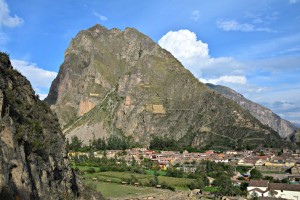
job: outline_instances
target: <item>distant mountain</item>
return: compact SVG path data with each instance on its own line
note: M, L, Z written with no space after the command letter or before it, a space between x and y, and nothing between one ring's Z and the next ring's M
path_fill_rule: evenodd
M67 153L64 137L59 126L57 118L46 103L40 101L38 97L34 92L28 80L12 67L8 55L5 53L0 52L0 149L0 200L14 200L18 199L27 200L47 200L70 199L76 199L81 200L86 199L101 198L99 195L83 188L70 166Z
M224 96L235 101L236 102L248 111L263 124L268 126L274 130L274 131L278 132L281 137L288 140L295 141L295 140L294 136L297 131L297 127L290 122L281 118L269 109L251 101L247 99L242 95L231 89L227 87L219 85L215 85L208 83L207 86Z
M104 138L114 135L133 143L137 142L144 146L148 145L154 136L176 139L178 147L212 148L216 147L231 148L248 148L260 145L277 147L291 145L282 141L278 133L265 126L237 104L212 90L198 80L170 53L162 48L145 35L132 28L127 28L123 31L116 29L109 30L99 24L86 30L80 31L72 41L65 53L65 60L61 66L58 74L51 86L49 94L45 101L49 103L58 116L63 131L69 139L73 136L77 136L86 143L93 139Z
M299 147L300 145L300 128L298 128L296 133L294 137L294 140Z

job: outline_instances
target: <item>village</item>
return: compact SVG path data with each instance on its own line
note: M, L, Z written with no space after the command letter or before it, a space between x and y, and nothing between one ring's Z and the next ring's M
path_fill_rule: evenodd
M83 157L103 158L121 160L129 166L134 162L137 166L143 164L143 161L147 160L152 163L151 168L156 170L165 171L170 169L174 169L189 174L197 173L196 172L198 164L204 161L211 161L217 163L223 163L233 167L235 172L231 179L233 185L240 186L243 182L247 182L247 195L249 199L261 199L269 197L285 199L300 199L300 150L278 149L270 148L240 151L228 150L223 152L211 150L209 150L202 152L157 151L144 148L131 148L133 149L119 150L112 150L89 152L69 152L69 156L71 159ZM263 175L264 179L253 180L250 174L251 169L256 169ZM214 179L209 177L210 184ZM272 181L273 179L280 181L276 183Z

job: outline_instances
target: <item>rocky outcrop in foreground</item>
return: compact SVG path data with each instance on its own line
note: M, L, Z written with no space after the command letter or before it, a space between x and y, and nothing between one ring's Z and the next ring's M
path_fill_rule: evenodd
M297 127L290 122L281 118L269 109L251 101L247 99L242 95L231 89L227 87L219 85L207 84L207 86L219 93L225 97L230 99L236 102L248 111L263 124L268 126L278 133L284 139L289 140L293 142L297 142L296 141L295 135L297 131Z
M41 102L38 97L34 92L28 80L15 70L11 65L8 55L0 52L0 156L0 199L7 200L13 199L32 200L36 199L47 200L72 199L101 199L99 195L94 193L86 194L81 183L77 180L76 176L70 166L67 154L64 138L62 134L56 117L45 103Z
M249 148L260 145L277 147L291 145L282 141L278 133L265 126L234 102L222 96L209 88L193 76L175 57L155 43L148 37L133 28L127 28L123 31L116 29L109 30L99 24L89 29L79 32L65 52L65 59L60 68L58 75L53 82L48 96L45 100L57 114L61 126L66 137L70 138L76 135L87 144L89 140L108 137L114 135L132 143L136 142L144 146L148 146L153 136L175 139L177 147L209 148L213 147L236 148Z

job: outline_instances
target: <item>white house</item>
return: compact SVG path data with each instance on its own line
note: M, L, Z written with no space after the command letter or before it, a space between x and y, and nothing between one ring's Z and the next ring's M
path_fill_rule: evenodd
M213 162L219 163L217 162L223 163L227 163L230 161L228 159L222 158L217 158L213 160L215 161Z
M268 190L268 186L269 182L268 180L250 180L249 185L247 188L247 190L249 197L255 192L255 194L256 192L258 197L263 197L265 192Z
M300 200L300 185L295 185L280 183L269 183L268 188L268 196L272 196L272 195L277 198L285 198L291 200Z
M249 199L254 192L256 193L258 197L265 197L282 198L290 200L300 200L300 185L296 185L281 183L270 183L266 180L251 180L247 188L248 196Z
M226 151L226 154L231 155L237 155L238 153L238 152L233 150L230 150Z

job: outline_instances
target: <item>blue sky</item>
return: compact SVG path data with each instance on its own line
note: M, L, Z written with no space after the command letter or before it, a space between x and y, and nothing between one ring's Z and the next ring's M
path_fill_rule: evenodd
M49 0L0 0L0 50L9 53L15 67L28 77L37 93L43 98L47 93L51 82L56 75L64 58L64 52L68 46L71 39L81 30L86 29L98 23L110 28L118 28L133 27L147 35L164 48L170 51L176 57L201 81L228 86L238 91L248 98L270 108L281 116L295 123L300 123L300 0L221 0L212 0L208 1L200 0L153 0L149 1L131 0L111 0L107 1L95 0L63 0L54 2Z

